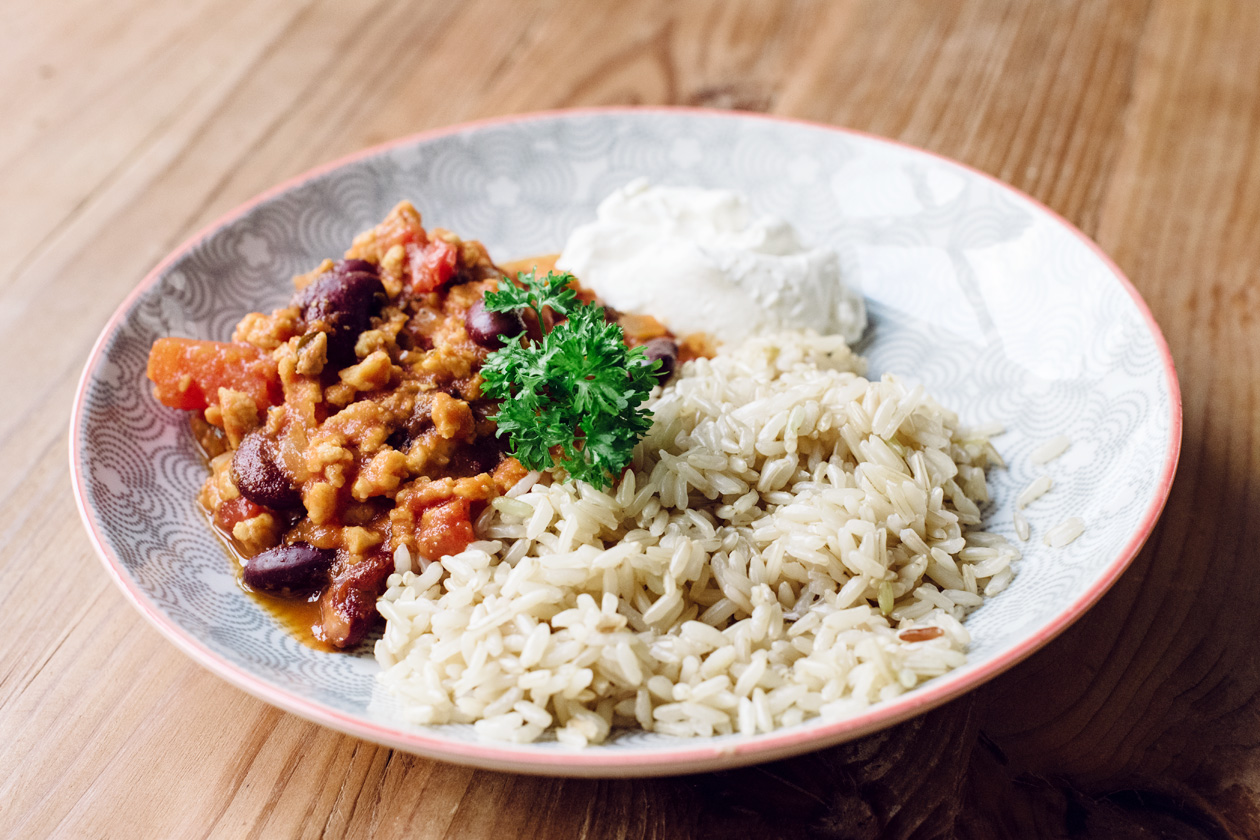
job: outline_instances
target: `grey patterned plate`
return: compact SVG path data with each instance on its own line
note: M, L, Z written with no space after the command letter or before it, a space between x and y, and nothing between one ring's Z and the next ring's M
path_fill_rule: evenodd
M267 702L353 735L444 760L500 769L568 775L644 775L707 770L778 758L854 738L925 711L995 676L1055 636L1101 596L1136 554L1164 505L1181 442L1179 392L1168 350L1146 306L1117 268L1079 231L1029 198L976 171L913 148L835 128L746 115L655 109L562 112L492 121L410 137L319 169L251 201L180 248L146 277L109 322L86 365L72 419L71 460L81 514L105 566L137 608L173 642L207 668ZM289 277L343 251L355 233L374 224L402 197L413 200L428 223L483 240L498 260L557 251L572 228L591 218L598 199L638 175L664 183L737 188L758 207L793 221L807 242L837 247L848 281L862 288L874 318L867 351L874 372L894 371L921 383L968 422L1001 421L1010 430L996 441L1011 468L993 474L995 502L986 510L988 527L1011 535L1014 498L1040 471L1049 473L1056 487L1026 511L1034 529L1013 585L970 617L974 643L966 666L846 721L807 723L766 735L687 740L629 731L598 747L576 752L552 741L522 746L483 742L467 726L419 727L402 724L375 684L376 665L369 652L335 655L304 648L238 589L224 551L198 512L195 496L205 475L184 415L158 405L144 376L148 347L160 335L226 339L242 314L277 306L289 296ZM1085 534L1065 549L1051 550L1041 542L1046 529L1072 515L1085 520ZM1060 433L1073 440L1067 454L1043 468L1033 468L1028 456L1039 443Z

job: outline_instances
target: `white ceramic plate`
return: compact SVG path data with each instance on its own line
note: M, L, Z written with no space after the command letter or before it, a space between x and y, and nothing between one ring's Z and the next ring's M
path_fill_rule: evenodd
M344 732L416 753L470 765L537 773L603 776L667 774L731 767L813 750L889 726L974 688L1039 648L1081 615L1115 581L1149 534L1168 494L1180 443L1180 396L1169 352L1145 304L1114 264L1086 237L1048 209L988 176L923 151L841 129L750 115L667 109L618 109L540 114L449 128L401 140L326 166L255 198L179 248L145 278L108 323L85 368L72 417L71 462L81 514L105 566L132 602L167 637L205 667L269 703ZM921 383L968 422L1002 421L1010 431L996 441L1011 468L991 474L995 501L986 511L986 527L1012 536L1014 498L1041 470L1053 476L1055 489L1026 511L1035 528L1012 586L968 618L974 641L966 666L848 720L806 723L770 734L685 740L639 732L624 732L604 745L577 752L551 741L521 746L480 741L469 726L420 727L401 724L375 682L376 664L366 648L355 654L325 654L300 645L236 585L228 557L198 511L195 498L205 474L184 415L155 402L144 374L148 347L160 335L226 339L243 313L280 306L291 292L290 277L344 251L354 234L378 222L398 199L411 198L427 222L483 241L499 261L559 250L569 230L590 219L600 198L638 175L669 184L735 188L748 194L756 208L790 219L808 242L838 248L846 278L867 296L874 327L864 347L874 373L892 370ZM1065 549L1051 550L1040 542L1045 530L1071 515L1085 519L1085 534ZM1039 443L1062 432L1073 440L1066 455L1039 471L1027 457Z

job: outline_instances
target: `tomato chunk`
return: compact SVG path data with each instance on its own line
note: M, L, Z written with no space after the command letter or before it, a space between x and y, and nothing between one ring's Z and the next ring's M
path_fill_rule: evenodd
M417 546L419 553L427 559L434 560L463 551L475 538L470 515L470 502L466 499L457 497L424 510L417 534Z
M268 511L243 497L239 496L222 503L213 513L213 520L216 526L225 532L231 534L235 525L241 522L258 516Z
M260 410L283 401L276 362L264 351L250 344L207 341L177 338L160 338L153 343L148 360L147 375L155 383L154 394L164 404L173 408L188 410L201 410L218 403L218 389L224 387L243 392L252 396Z
M458 257L458 250L453 244L441 239L434 239L421 247L411 242L405 246L408 255L412 276L412 286L415 291L423 293L433 292L442 287L454 274Z

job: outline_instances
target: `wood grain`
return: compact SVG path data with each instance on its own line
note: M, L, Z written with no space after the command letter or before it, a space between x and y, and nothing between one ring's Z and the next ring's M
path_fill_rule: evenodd
M1260 538L1260 247L1260 5L1247 0L935 0L543 2L358 0L61 3L7 4L0 34L0 266L0 390L0 611L10 629L0 641L0 833L14 837L925 837L1260 837L1260 577L1253 572ZM1164 518L1132 568L1094 610L1046 649L970 696L879 735L803 758L723 774L643 781L573 781L482 772L432 762L338 735L261 704L200 669L152 631L113 588L78 525L65 462L67 413L79 372L100 326L142 275L181 240L244 199L313 165L399 135L475 118L551 107L659 102L761 110L882 133L962 160L1031 193L1093 235L1134 280L1166 333L1183 384L1186 426L1182 462Z

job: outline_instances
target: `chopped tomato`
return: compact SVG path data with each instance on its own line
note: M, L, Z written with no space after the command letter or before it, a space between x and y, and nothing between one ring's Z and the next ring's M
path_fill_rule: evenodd
M470 515L470 502L463 498L453 498L448 501L424 510L416 540L419 553L427 559L434 560L463 551L475 538Z
M433 292L440 288L453 276L457 264L458 250L453 244L441 239L433 239L422 246L410 243L405 246L408 256L412 277L412 286L415 291L423 293Z
M218 403L218 389L224 387L249 394L261 410L284 400L276 363L265 351L249 344L218 342L176 338L160 338L152 345L146 374L155 384L155 396L164 404L175 409L201 410Z
M235 524L258 516L268 511L242 496L238 496L221 504L214 512L213 517L215 525L225 532L231 534Z

